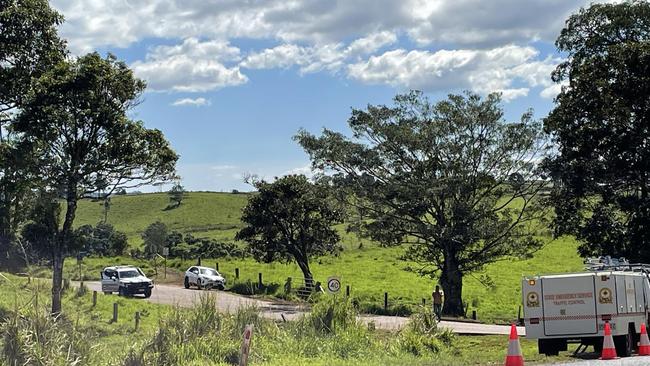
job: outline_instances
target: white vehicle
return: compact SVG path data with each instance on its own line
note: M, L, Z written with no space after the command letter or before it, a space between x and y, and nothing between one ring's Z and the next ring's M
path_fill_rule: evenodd
M559 351L567 351L567 343L580 343L579 349L591 345L597 353L602 349L605 322L609 322L618 356L629 356L637 346L641 324L647 322L650 297L650 285L647 265L630 265L625 259L617 260L606 257L588 260L588 272L526 277L522 279L523 312L526 331L526 338L538 340L539 353L550 355L557 355Z
M192 266L186 271L184 281L184 286L187 290L192 285L196 286L198 289L207 288L207 289L214 288L221 290L225 290L226 279L213 268L197 266Z
M151 295L153 287L153 281L147 277L138 267L132 266L113 266L107 267L101 272L101 281L102 291L106 294L111 294L116 291L121 296L131 296L137 294L143 294L145 298L149 298Z

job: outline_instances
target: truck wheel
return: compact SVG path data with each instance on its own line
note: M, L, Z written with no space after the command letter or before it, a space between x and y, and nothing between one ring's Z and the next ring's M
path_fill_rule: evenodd
M622 357L628 357L632 354L633 348L633 337L628 331L628 334L614 337L614 343L617 355L617 356Z
M124 288L123 287L119 287L118 292L118 296L122 296L124 297L126 296L126 292Z
M184 282L184 287L185 289L189 289L190 286L188 277L185 277Z
M152 292L152 290L150 289L146 289L144 293L144 298L149 298L151 296Z

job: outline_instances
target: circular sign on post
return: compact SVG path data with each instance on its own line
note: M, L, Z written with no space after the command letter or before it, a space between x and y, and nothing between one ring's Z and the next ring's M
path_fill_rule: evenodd
M336 293L340 291L341 285L340 279L336 277L329 277L327 281L327 287L328 291L332 293Z

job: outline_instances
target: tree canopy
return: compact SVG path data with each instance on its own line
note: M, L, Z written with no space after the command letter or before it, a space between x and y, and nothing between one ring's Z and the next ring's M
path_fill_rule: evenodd
M575 234L582 242L579 251L583 256L594 255L624 256L637 261L650 261L650 200L648 196L650 173L650 103L650 3L643 1L631 1L618 4L595 4L570 16L556 43L559 51L566 53L567 58L554 72L554 80L565 85L556 99L556 105L544 122L544 128L552 136L558 147L557 154L545 161L545 168L554 180L553 200L557 215L554 225L556 235Z
M71 60L63 61L40 77L28 94L18 116L10 125L10 129L18 135L17 145L34 159L32 169L44 187L59 193L65 199L66 205L61 227L57 229L57 239L51 249L53 254L53 290L52 312L60 312L60 295L64 257L69 254L74 243L73 225L75 218L78 200L101 192L106 196L119 188L131 187L173 178L178 157L159 130L145 128L142 122L129 120L126 112L138 103L140 95L145 87L145 83L134 77L132 71L124 64L111 55L103 59L96 52Z
M319 137L302 130L295 138L310 156L314 168L324 170L343 195L339 198L359 210L361 220L357 225L360 233L386 245L407 244L405 258L418 263L417 272L423 275L439 276L445 293L445 313L452 315L462 315L462 276L507 256L524 256L541 246L530 234L531 225L542 216L536 196L542 185L536 173L536 163L545 150L540 124L531 119L531 113L524 114L519 122L508 123L503 120L500 96L493 93L484 98L468 92L463 95L453 95L433 105L420 91L396 96L394 106L368 106L366 110L354 109L348 121L352 138L326 128Z
M243 211L241 220L246 226L237 233L236 240L246 241L254 258L259 261L269 262L276 261L288 262L295 261L303 273L305 284L311 287L313 278L309 265L309 258L330 253L336 253L340 248L338 244L340 239L338 234L332 225L342 222L343 215L331 202L326 188L312 183L303 175L289 175L272 182L258 181L253 184L259 193L250 196L249 200Z
M33 175L25 166L29 165L30 156L17 149L14 136L6 128L16 115L33 85L33 81L54 65L62 60L65 55L65 43L58 37L56 28L62 21L62 16L50 8L47 0L0 0L0 253L0 264L14 265L18 256L14 245L20 225L27 219L31 211L29 207L36 198L34 194L38 187Z

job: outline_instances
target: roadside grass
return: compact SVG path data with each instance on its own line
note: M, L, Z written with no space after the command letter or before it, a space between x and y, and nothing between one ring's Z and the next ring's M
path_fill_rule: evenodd
M119 365L131 361L144 361L132 365L169 364L218 365L236 362L243 325L255 324L251 355L253 365L427 365L501 365L506 355L508 336L453 336L423 327L420 320L403 332L372 331L354 322L349 303L329 299L315 306L312 316L301 321L285 323L277 323L261 318L256 308L245 308L231 316L216 312L210 296L203 297L201 304L191 310L150 303L138 298L123 298L112 295L98 294L96 306L92 307L92 291L81 295L77 289L68 288L63 298L63 320L74 327L76 334L89 344L87 365ZM13 311L28 314L31 308L37 308L44 313L48 312L50 289L48 281L33 279L27 284L27 278L1 274L0 282L0 323L10 318ZM568 352L552 358L538 355L535 342L520 338L526 363L553 362L570 359ZM119 320L115 323L111 322L113 303L119 304ZM134 330L134 315L137 310L142 314L139 330ZM417 319L430 317L426 310ZM1 338L0 345L8 339Z

